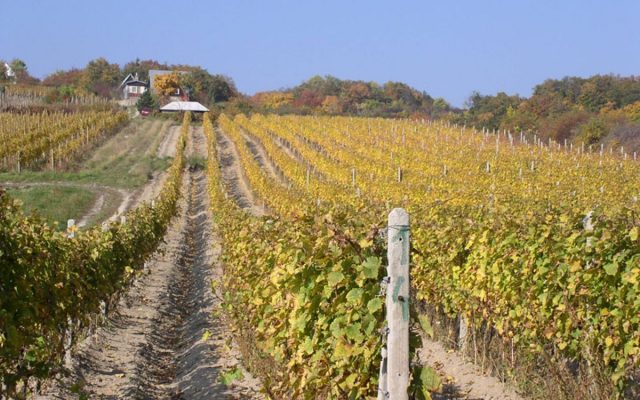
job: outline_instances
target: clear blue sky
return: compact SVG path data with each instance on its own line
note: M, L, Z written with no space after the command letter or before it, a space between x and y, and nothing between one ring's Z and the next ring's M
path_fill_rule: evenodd
M247 93L293 86L316 74L383 82L391 80L405 82L436 97L442 97L460 107L474 89L488 95L501 91L529 96L533 86L548 78L561 78L568 75L587 76L598 74L640 75L640 0L532 0L378 1L374 0L310 1L222 1L40 0L3 0L0 9L0 59L23 58L33 75L42 77L56 70L84 66L89 60L102 56L121 65L136 58L200 65L213 73L222 73L232 77L241 91Z

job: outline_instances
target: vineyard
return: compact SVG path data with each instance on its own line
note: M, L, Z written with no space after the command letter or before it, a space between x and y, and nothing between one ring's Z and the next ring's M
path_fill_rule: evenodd
M383 285L387 255L387 216L394 207L405 207L411 218L411 297L406 311L411 315L411 398L429 398L432 393L459 399L463 388L420 356L433 338L458 351L527 398L632 398L637 396L640 367L640 255L637 178L640 171L635 155L618 148L575 146L507 132L492 132L423 120L259 115L203 116L201 128L186 113L173 143L170 122L143 122L167 136L142 136L133 144L144 154L176 145L156 194L104 224L59 232L38 217L25 214L19 203L0 190L0 385L7 398L26 398L43 386L42 399L106 396L117 398L215 398L222 396L260 398L250 381L254 375L268 398L376 398L385 327ZM0 157L6 170L64 168L124 123L126 115L97 111L71 114L0 114ZM139 167L117 152L122 168L108 175L125 175ZM248 372L220 348L237 349ZM100 156L89 160L100 170Z
M0 113L0 140L4 144L0 149L0 171L15 170L19 172L23 169L46 168L54 170L66 167L69 163L80 155L93 143L108 136L122 126L127 119L127 114L122 112L117 113L96 111L90 112L69 114L57 113L25 114Z
M333 397L357 398L375 395L376 360L380 345L381 301L377 295L381 264L385 263L380 240L385 216L394 206L405 206L412 218L412 286L415 307L429 306L447 320L464 320L473 334L467 340L480 341L480 333L495 335L501 343L504 375L531 358L538 370L548 371L540 385L560 396L603 398L635 392L639 344L639 290L638 164L623 151L576 147L503 132L491 133L434 123L397 120L328 117L220 116L218 135L227 135L237 148L244 175L256 196L270 212L267 218L256 219L235 211L217 188L220 179L214 166L210 170L216 207L227 207L220 223L225 237L225 264L229 271L228 304L242 331L251 331L248 348L269 378L275 398L288 394L323 393ZM276 365L286 365L286 375L279 375L260 354ZM205 126L212 143L217 134ZM264 149L263 157L257 156L256 147Z
M2 328L0 335L0 374L3 386L9 395L16 395L16 389L29 387L29 379L41 379L49 375L52 369L59 365L63 356L77 338L77 333L88 327L101 308L109 307L160 243L170 220L175 213L180 190L184 161L183 151L190 117L186 115L178 150L161 193L153 204L146 203L124 215L120 222L76 232L72 238L47 226L36 217L26 217L15 202L1 191L0 238L4 249L0 252L2 292L0 321Z

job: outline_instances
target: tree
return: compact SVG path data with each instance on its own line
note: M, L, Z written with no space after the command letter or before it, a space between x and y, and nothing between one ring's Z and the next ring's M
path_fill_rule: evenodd
M8 71L6 67L5 62L2 60L0 60L0 83L4 83L9 81Z
M22 80L27 76L30 74L27 71L27 65L25 62L18 58L14 58L9 64L9 66L15 75L16 77L16 81L20 82Z
M232 97L236 97L238 94L237 90L233 81L231 78L221 75L212 75L211 78L209 90L209 97L212 102L222 102L229 101Z
M135 59L137 60L128 63L123 67L121 75L121 79L123 79L130 74L138 74L138 78L143 81L147 81L149 78L149 70L153 69L158 70L166 70L171 69L169 65L159 62L155 60L143 60Z
M596 117L592 117L578 128L580 138L588 145L593 144L597 142L601 139L607 134L609 130L605 122L602 118Z
M252 103L258 107L267 110L272 111L276 111L284 107L291 105L293 98L293 93L288 93L275 91L273 92L265 92L259 93L255 95L251 98Z
M170 96L176 93L177 90L180 89L181 82L180 75L176 72L172 72L168 74L156 75L154 78L153 86L156 90L159 96Z
M51 74L44 78L42 84L46 86L67 86L80 87L83 76L83 71L77 68L73 68L67 71L59 70Z
M112 97L117 87L120 83L121 72L118 64L111 64L104 58L99 58L89 62L85 68L83 74L81 81L84 88L89 91L102 96L108 97Z
M31 76L28 72L27 66L25 62L20 59L15 58L9 63L9 67L13 74L13 78L17 83L29 85L39 83L39 80ZM7 77L10 79L12 77Z
M622 109L622 110L627 118L633 122L636 123L640 124L640 101L636 101L635 103L629 104Z
M237 96L238 92L231 78L221 75L211 75L205 69L198 68L188 73L180 76L181 86L188 92L190 97L204 103L210 104L229 101L233 97Z
M140 111L145 108L151 109L153 110L157 108L158 107L158 103L157 99L153 96L149 90L147 90L140 96L136 104L136 108Z

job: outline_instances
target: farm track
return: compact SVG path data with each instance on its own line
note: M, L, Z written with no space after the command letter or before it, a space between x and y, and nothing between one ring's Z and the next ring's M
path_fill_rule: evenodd
M222 271L217 260L220 253L220 245L213 235L207 191L206 175L200 170L187 170L183 179L182 194L177 217L171 224L165 238L165 242L149 262L115 309L107 315L107 322L76 347L69 366L69 376L58 381L41 399L60 399L79 398L67 388L76 383L89 398L104 399L244 399L261 398L258 392L259 384L241 367L229 333L222 322L211 314L219 301L212 291L212 282L220 278ZM192 130L192 139L188 141L187 154L206 157L206 142L201 128ZM238 368L246 376L227 387L219 382L220 373Z

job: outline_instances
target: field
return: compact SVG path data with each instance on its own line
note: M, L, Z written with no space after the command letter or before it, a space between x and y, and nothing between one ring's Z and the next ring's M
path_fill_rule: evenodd
M435 121L373 118L259 115L203 116L201 122L186 113L180 127L167 118L134 118L98 111L85 114L23 115L4 113L0 117L20 131L16 138L5 128L0 183L8 192L0 192L0 242L8 244L0 252L2 292L0 303L0 381L7 396L46 398L94 396L172 398L376 398L382 341L384 298L380 296L389 235L411 240L411 297L406 308L412 319L412 395L416 398L616 398L637 396L640 346L640 253L638 207L640 164L623 149L575 146L504 131L490 132ZM405 207L411 218L410 232L387 229L387 214L395 207ZM80 229L65 230L68 218L74 218Z
M371 352L379 341L372 333L380 327L369 318L377 316L377 275L367 282L367 266L384 261L377 238L384 225L384 218L393 206L402 205L412 215L412 286L415 308L424 310L426 331L448 324L450 330L459 331L461 319L471 332L454 346L469 349L470 355L532 396L608 398L618 391L633 391L638 349L638 190L638 164L624 153L541 142L535 137L513 136L505 131L497 134L427 122L354 118L254 116L220 117L219 126L237 147L252 197L279 218L264 223L232 225L229 241L237 243L227 262L240 277L231 280L239 318L258 332L252 334L256 346L300 373L300 380L286 382L288 390L325 392L359 397L375 392L371 379ZM238 230L247 243L238 242ZM335 365L351 365L344 371Z

